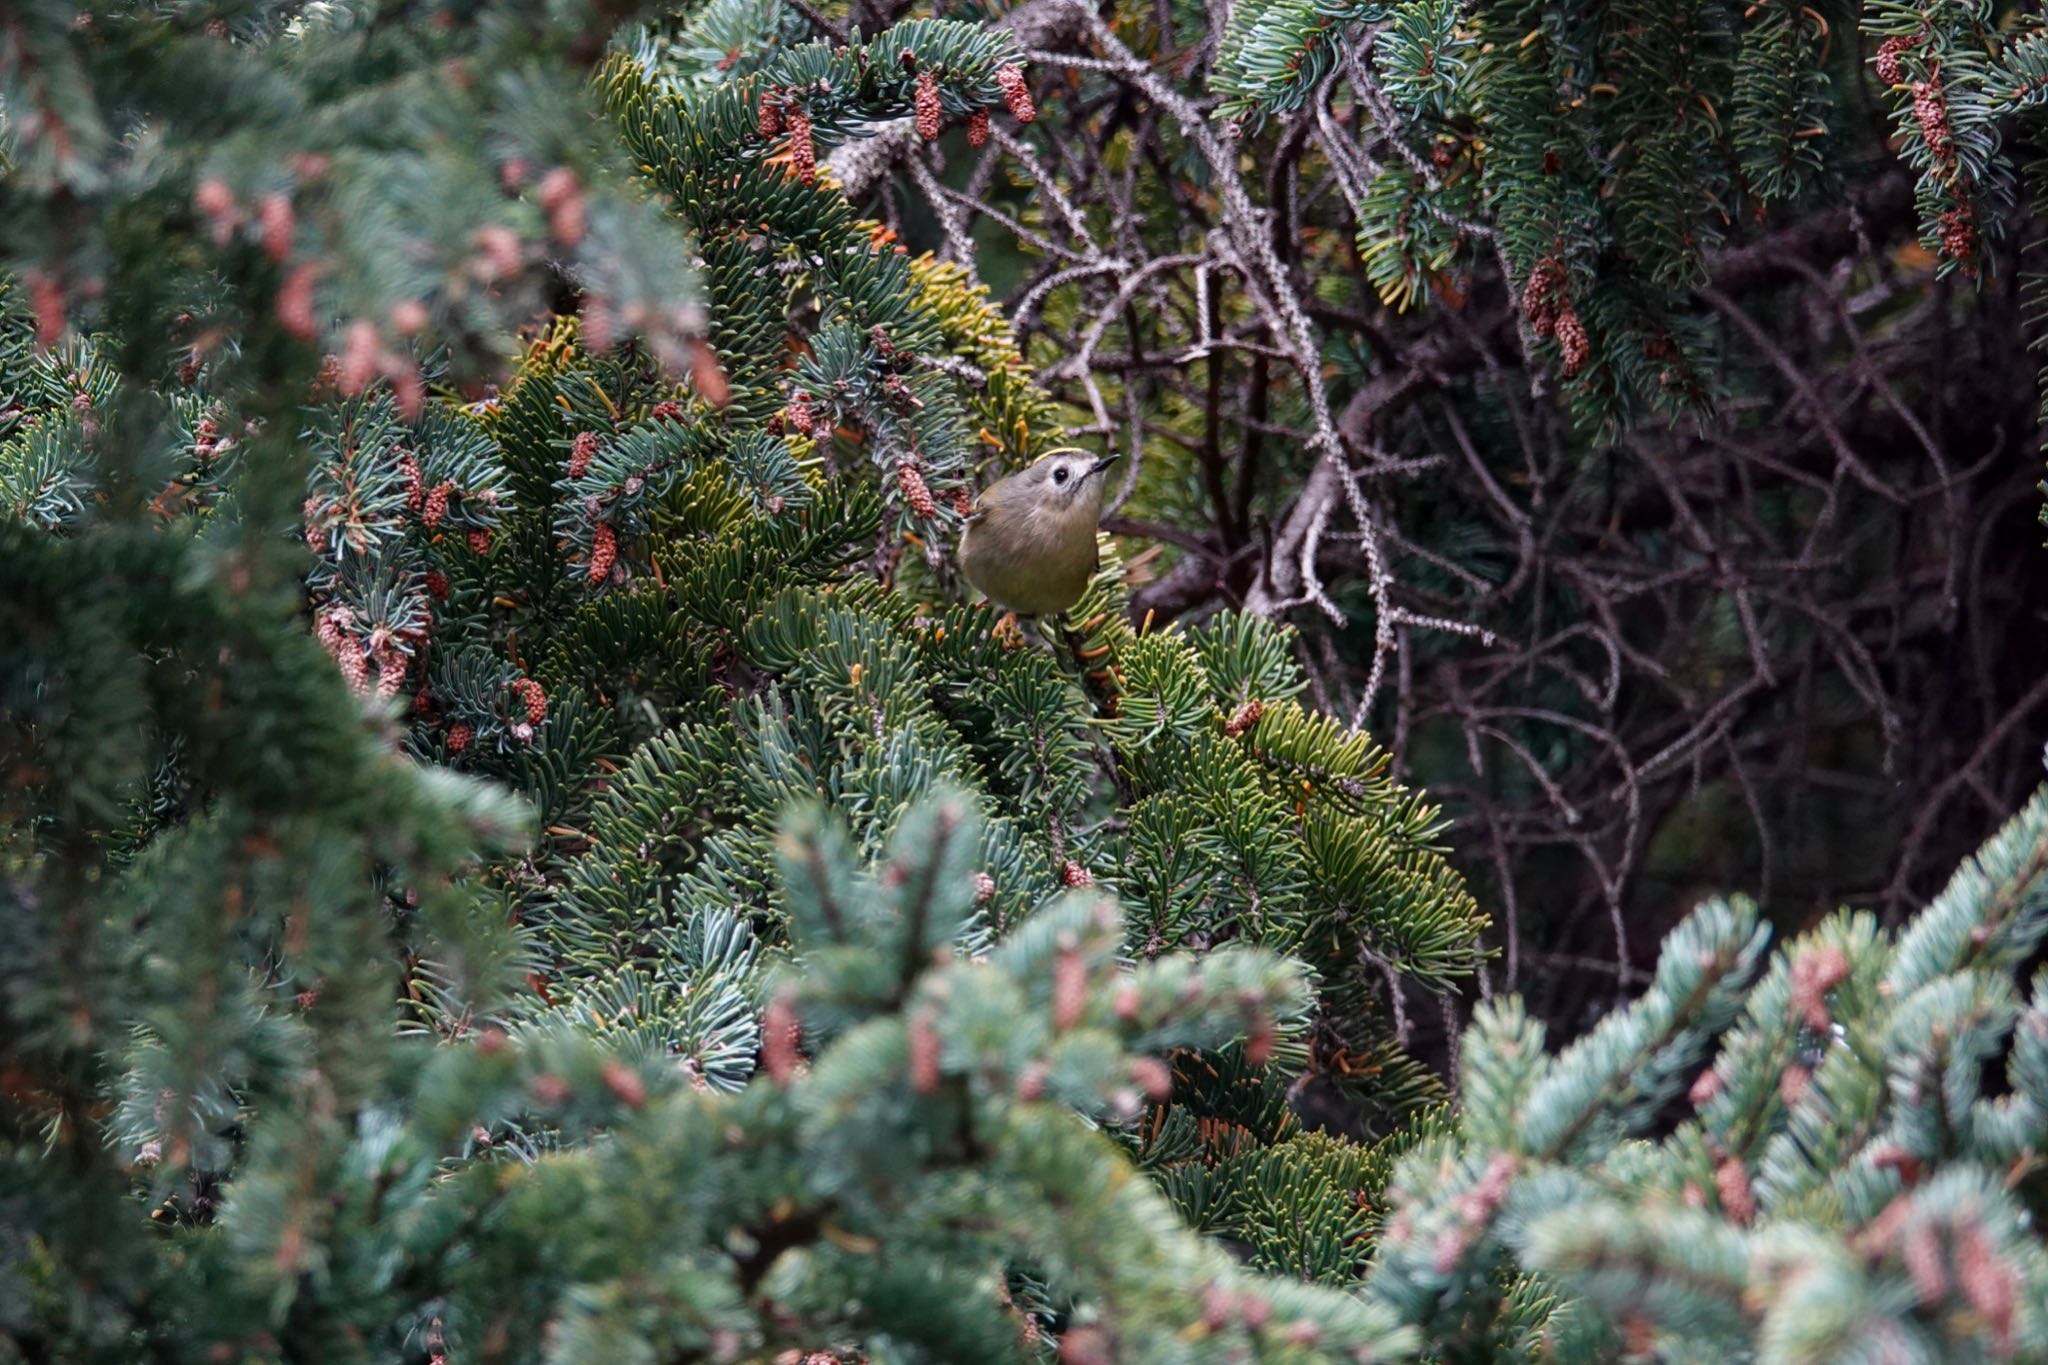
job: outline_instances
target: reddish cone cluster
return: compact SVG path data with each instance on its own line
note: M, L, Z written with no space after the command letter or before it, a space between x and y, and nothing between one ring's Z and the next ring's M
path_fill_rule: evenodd
M378 371L381 346L375 326L366 320L359 319L349 325L344 337L344 345L338 362L337 385L343 396L353 396L362 392L374 380Z
M1574 377L1582 371L1590 356L1590 340L1577 312L1568 305L1558 315L1555 331L1562 357L1562 373L1567 378Z
M614 1058L606 1061L601 1071L601 1079L606 1088L626 1107L636 1110L644 1106L646 1098L646 1086L639 1074L622 1062Z
M1438 1275L1447 1275L1458 1266L1472 1242L1490 1221L1508 1194L1516 1169L1515 1158L1505 1153L1496 1153L1477 1181L1454 1201L1455 1220L1442 1229L1432 1250L1434 1267Z
M810 406L809 394L800 389L792 392L785 407L784 414L788 426L798 434L808 437L816 435L817 418Z
M1242 704L1227 720L1224 727L1226 735L1234 737L1239 736L1257 724L1263 715L1263 703L1258 699L1251 699Z
M408 510L418 516L422 511L425 495L425 489L422 471L416 459L411 453L406 453L399 462L400 471L406 479L407 489L406 497Z
M1944 256L1961 262L1964 275L1974 278L1978 272L1975 257L1979 239L1975 213L1972 205L1966 201L1940 214L1937 219L1940 247Z
M990 122L987 110L977 108L970 113L967 122L967 139L971 147L980 148L988 142L990 137Z
M913 1090L919 1095L931 1095L937 1091L941 1083L941 1040L929 1011L920 1011L911 1020L908 1032L908 1067Z
M473 737L472 727L465 723L458 722L449 728L446 739L448 749L452 753L462 753L469 745Z
M1522 303L1525 315L1536 334L1543 337L1554 336L1559 314L1568 304L1565 292L1565 272L1562 263L1555 258L1546 258L1536 263L1525 285Z
M1877 77L1887 86L1897 86L1903 79L1902 62L1903 55L1919 44L1921 35L1888 37L1880 46L1876 54L1874 64Z
M759 99L757 115L759 135L771 139L780 135L783 129L783 107L781 95L771 88L762 92Z
M599 523L593 535L593 547L589 562L588 579L592 584L602 583L609 576L616 561L617 553L617 540L615 530L607 523Z
M1723 1158L1716 1167L1714 1180L1722 1207L1734 1221L1744 1225L1753 1221L1756 1211L1755 1199L1746 1168L1738 1157L1730 1155Z
M573 479L582 477L587 470L597 450L599 442L596 433L587 431L578 434L572 442L567 472L569 477Z
M678 422L683 421L684 411L680 404L672 400L664 400L655 404L649 414L651 419Z
M790 139L791 161L798 178L805 184L815 183L816 152L811 121L808 114L800 108L791 107L787 115Z
M1850 976L1850 963L1841 946L1831 944L1807 948L1793 961L1790 977L1790 1009L1816 1031L1826 1030L1832 1022L1825 995Z
M225 182L217 178L208 178L197 185L194 194L194 206L209 220L214 244L219 247L227 246L240 222L240 217L233 192Z
M567 167L555 167L544 176L537 187L537 196L542 209L548 216L550 233L556 241L566 246L573 246L582 240L586 229L586 217L582 187L574 171Z
M288 273L281 284L276 298L275 309L279 322L291 336L303 342L313 341L317 331L314 313L314 285L318 270L312 263L302 263Z
M1943 88L1938 74L1912 84L1912 112L1930 152L1939 163L1947 164L1955 158L1956 150L1945 101Z
M997 68L995 77L1008 110L1018 122L1027 124L1035 120L1035 107L1023 73L1013 65L1005 64Z
M1093 884L1093 878L1086 868L1076 861L1068 860L1063 865L1061 876L1063 885L1070 888L1086 887Z
M472 553L481 556L487 555L491 547L491 532L481 528L474 528L467 532L466 538L468 546Z
M523 703L528 723L537 726L545 721L547 713L547 696L541 684L530 678L521 678L511 684L511 690L520 697Z
M327 547L327 531L320 523L327 510L327 503L315 496L309 496L302 502L302 516L304 523L304 537L310 551L316 554L324 552Z
M800 1058L799 1049L801 1027L795 1009L787 1000L777 996L765 1009L762 1021L762 1065L774 1083L787 1086L795 1077Z
M446 517L450 496L454 489L452 482L443 481L426 493L421 513L422 524L429 530L436 529Z
M914 103L916 132L923 139L929 141L938 138L942 127L942 106L936 74L928 67L919 71L916 77Z
M929 488L920 472L912 461L907 460L897 463L896 476L900 490L915 516L921 519L929 519L937 515L937 507Z
M997 887L993 878L987 872L977 872L974 878L976 906L984 905L995 896Z
M1085 961L1077 947L1067 946L1059 951L1054 962L1051 998L1052 1023L1056 1031L1065 1032L1078 1023L1085 1009L1088 987L1088 973Z
M367 658L363 649L348 631L354 615L346 607L333 606L320 611L315 617L315 636L324 649L336 660L354 691L363 691L367 676Z
M295 215L291 200L281 193L264 196L259 206L259 219L264 249L273 261L281 264L290 256L296 230Z

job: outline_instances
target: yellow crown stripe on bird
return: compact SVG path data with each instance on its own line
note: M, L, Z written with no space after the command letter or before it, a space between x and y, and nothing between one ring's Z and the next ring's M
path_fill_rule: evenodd
M1104 472L1119 456L1098 457L1075 447L1050 451L1033 464L1001 479L982 492L961 538L961 564L969 582L998 605L1020 616L1057 616L1078 601L1097 567L1096 537L1103 500Z

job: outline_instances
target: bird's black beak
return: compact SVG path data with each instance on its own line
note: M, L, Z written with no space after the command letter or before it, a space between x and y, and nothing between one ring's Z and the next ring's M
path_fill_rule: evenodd
M1112 454L1098 460L1090 470L1090 474L1098 474L1104 471L1109 466L1121 458L1119 454Z

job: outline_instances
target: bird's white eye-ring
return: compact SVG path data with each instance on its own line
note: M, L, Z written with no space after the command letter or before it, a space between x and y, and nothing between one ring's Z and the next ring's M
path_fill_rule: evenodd
M1068 470L1063 466L1054 469L1053 476L1055 483L1060 484L1064 484L1069 477Z

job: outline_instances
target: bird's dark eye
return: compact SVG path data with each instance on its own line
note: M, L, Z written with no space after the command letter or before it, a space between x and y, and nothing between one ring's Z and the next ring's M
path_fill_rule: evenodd
M1054 481L1059 484L1064 484L1069 477L1067 468L1061 467L1056 469L1053 474Z

